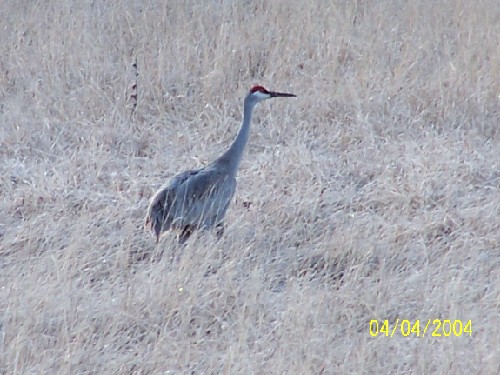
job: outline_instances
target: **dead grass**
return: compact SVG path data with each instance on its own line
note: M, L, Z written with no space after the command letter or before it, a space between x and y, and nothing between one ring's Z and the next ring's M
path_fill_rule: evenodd
M498 129L500 116L500 8L497 1L333 2L270 1L148 2L142 5L126 0L100 2L4 2L0 46L0 374L209 374L498 373L500 353L500 138ZM165 180L182 169L200 166L221 154L238 129L242 97L253 82L299 95L297 100L277 100L258 106L241 171L224 241L218 244L212 235L201 235L180 250L169 235L157 246L141 227L149 197ZM375 319L422 321L441 319L472 321L472 337L369 336L369 321ZM137 108L131 116L132 63L138 61Z

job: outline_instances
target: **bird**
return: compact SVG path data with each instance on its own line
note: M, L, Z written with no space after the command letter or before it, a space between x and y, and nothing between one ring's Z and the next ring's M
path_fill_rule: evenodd
M236 176L242 158L243 152L249 138L251 118L256 104L271 98L282 97L297 97L293 94L270 91L259 85L252 87L244 99L244 107L242 124L234 140L228 149L219 157L211 163L203 168L183 171L172 178L170 182L163 185L151 198L144 223L145 229L151 231L158 243L163 232L170 231L177 231L178 244L184 244L194 231L201 230L209 230L215 227L218 240L224 235L224 217L236 190Z

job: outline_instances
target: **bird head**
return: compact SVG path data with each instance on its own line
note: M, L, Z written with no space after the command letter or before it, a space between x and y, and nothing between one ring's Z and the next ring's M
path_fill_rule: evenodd
M256 103L270 98L279 97L296 97L296 95L288 93L283 93L270 91L266 89L262 86L257 85L252 87L247 97Z

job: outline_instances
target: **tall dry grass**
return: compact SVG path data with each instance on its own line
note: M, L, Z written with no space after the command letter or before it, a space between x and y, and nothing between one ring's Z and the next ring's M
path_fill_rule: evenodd
M497 0L463 1L205 1L151 1L138 5L132 0L37 2L5 0L2 5L0 59L0 374L279 374L498 373L500 360L500 141L500 6ZM182 169L202 166L220 154L234 137L241 117L242 97L254 82L299 95L297 100L268 101L257 108L250 140L239 175L237 193L227 216L226 237L219 244L212 234L200 234L181 249L168 234L158 246L141 228L149 197L163 182ZM368 323L373 319L422 321L444 319L472 321L472 334L459 337L370 336ZM133 112L132 86L137 84L137 106Z

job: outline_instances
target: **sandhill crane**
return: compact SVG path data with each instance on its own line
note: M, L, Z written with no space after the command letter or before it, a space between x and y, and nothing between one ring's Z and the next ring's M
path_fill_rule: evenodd
M170 230L180 231L178 241L181 245L186 241L194 230L207 230L216 227L218 239L222 236L224 231L224 217L236 188L236 175L249 134L250 124L253 111L256 104L267 99L277 97L297 97L293 94L269 91L261 86L254 86L245 97L243 119L241 127L229 149L213 162L204 168L184 171L174 177L171 182L161 187L151 199L145 220L145 227L153 232L158 242L162 232Z

